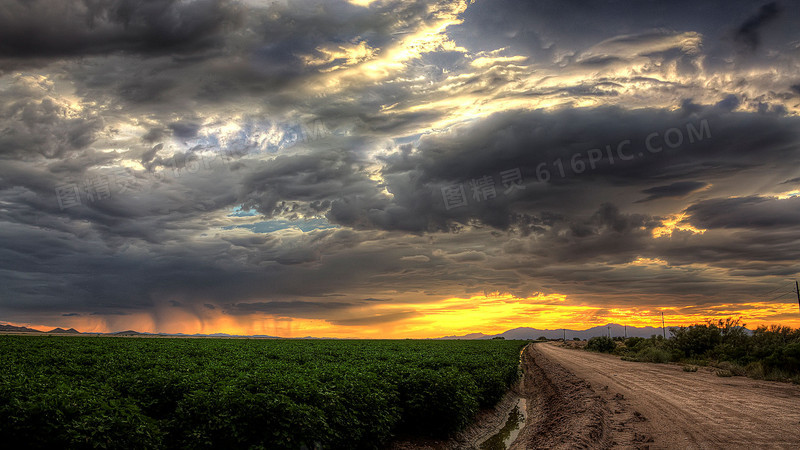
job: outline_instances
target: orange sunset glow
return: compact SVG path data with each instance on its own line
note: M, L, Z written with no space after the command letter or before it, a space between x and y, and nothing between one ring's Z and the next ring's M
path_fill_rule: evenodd
M220 313L208 312L202 316L173 310L159 316L145 315L132 315L116 321L98 318L61 320L60 324L91 333L106 333L128 329L151 333L213 334L222 333L233 335L265 335L288 338L298 338L310 336L340 338L431 338L480 332L487 335L498 334L513 328L561 329L582 330L611 323L636 327L661 327L661 313L664 312L666 327L678 327L731 317L739 318L751 329L761 326L777 324L800 327L800 316L797 302L763 302L658 308L605 307L571 304L564 295L542 295L526 298L519 298L512 295L495 293L490 295L477 295L467 298L449 298L425 304L402 303L350 312L366 318L408 316L385 324L353 325L344 326L324 320L299 319L255 315L234 317ZM18 324L46 330L54 325Z

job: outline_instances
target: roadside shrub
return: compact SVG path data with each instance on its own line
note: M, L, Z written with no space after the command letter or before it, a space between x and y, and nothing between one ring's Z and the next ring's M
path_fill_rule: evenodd
M616 343L610 338L606 336L601 336L599 337L594 337L590 338L587 344L587 349L598 352L609 353L616 349Z
M680 357L672 359L676 360L680 359L681 362L688 365L700 366L705 367L709 365L709 361L705 359L693 358L678 358Z
M686 372L695 372L699 371L697 366L687 365L684 366L683 367L683 371Z
M748 364L745 368L746 375L751 378L758 379L765 379L765 371L763 365L760 361L755 361L757 362L752 362Z
M792 374L782 370L777 369L773 369L765 375L764 379L768 381L788 381L792 379Z
M636 347L646 342L647 340L646 338L636 337L631 337L625 340L625 347L629 348L630 349L634 349L638 350L641 349Z
M709 320L704 324L697 324L687 327L673 328L669 331L673 334L669 344L684 358L701 357L718 360L742 361L747 357L749 337L740 319L729 318L714 322Z
M796 329L784 326L774 325L767 327L763 326L750 333L740 319L728 318L689 326L669 329L672 335L668 340L659 335L655 335L648 339L634 337L626 339L624 347L620 347L612 351L627 361L643 361L656 362L679 361L690 366L714 366L719 376L746 376L759 379L787 381L800 379L800 328Z
M773 327L769 328L763 327L759 327L754 332L750 340L750 354L753 358L761 360L766 358L779 351L783 346L792 341L789 337L789 334L779 327Z
M775 349L772 354L765 358L764 361L765 365L770 368L790 372L800 372L800 342L796 342L785 345L781 348Z
M644 362L661 363L666 363L671 360L671 356L670 352L662 348L652 347L647 347L637 352L636 356L636 360Z
M716 364L716 367L722 370L730 372L734 376L743 376L747 374L745 368L735 363L727 361L723 361Z
M672 346L686 357L705 356L718 344L722 341L718 329L707 324L698 324L687 327L674 328L670 330L673 335L671 342Z

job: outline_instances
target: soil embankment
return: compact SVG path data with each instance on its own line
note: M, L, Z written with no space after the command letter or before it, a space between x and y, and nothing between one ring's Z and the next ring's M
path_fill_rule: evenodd
M630 407L622 397L603 389L595 389L592 384L572 373L542 351L548 344L536 344L528 347L523 361L525 365L524 391L528 397L528 420L511 449L549 448L647 448L651 439L642 423L646 420Z
M591 385L543 355L539 349L540 344L530 344L523 350L521 361L524 374L520 381L494 409L482 412L472 426L450 441L407 441L395 443L393 450L448 449L464 449L479 450L502 429L510 413L521 397L525 401L527 417L515 440L510 444L509 449L554 448L610 448L615 447L636 448L638 443L646 443L650 438L641 433L636 425L644 420L625 405L623 398L595 393Z

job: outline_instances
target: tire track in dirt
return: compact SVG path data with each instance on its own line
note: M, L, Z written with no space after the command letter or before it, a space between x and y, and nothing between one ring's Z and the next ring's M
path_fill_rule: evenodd
M800 386L748 379L743 377L721 378L708 371L685 372L677 365L625 362L614 356L561 348L550 344L538 344L530 351L531 357L542 370L539 376L564 384L574 384L572 377L585 382L588 390L597 396L599 405L605 404L607 417L591 419L607 427L597 440L589 444L582 439L562 446L600 447L633 446L656 448L800 448ZM527 441L519 442L520 448L537 448L542 437L526 436ZM630 421L625 419L627 413L646 420ZM641 437L652 437L652 443L641 442ZM541 413L554 414L546 409ZM632 433L632 443L628 438Z
M623 396L604 390L595 390L591 384L544 355L539 349L541 344L527 346L524 361L523 391L528 399L528 421L515 442L511 445L511 449L615 448L646 448L649 440L642 425L645 419L630 408Z

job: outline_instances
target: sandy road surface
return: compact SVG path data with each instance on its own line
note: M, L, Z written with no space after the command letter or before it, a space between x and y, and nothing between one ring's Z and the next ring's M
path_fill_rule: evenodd
M723 378L707 371L684 372L680 366L622 361L614 356L562 348L549 344L536 344L530 352L536 367L532 375L551 380L546 384L559 383L574 376L587 382L582 401L585 405L591 399L595 400L595 422L602 423L604 431L591 446L604 447L697 448L785 448L800 449L800 386L783 383L761 381L740 377ZM529 440L525 447L540 447L536 440Z

